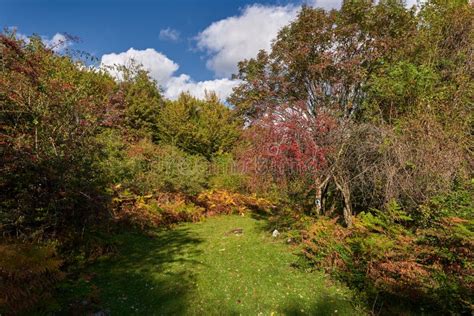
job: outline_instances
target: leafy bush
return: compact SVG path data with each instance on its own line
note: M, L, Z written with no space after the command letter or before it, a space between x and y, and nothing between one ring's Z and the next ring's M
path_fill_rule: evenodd
M427 202L425 204L421 205L413 212L413 216L419 226L428 227L435 225L447 217L458 217L472 220L474 217L474 180L471 180L471 182L464 185L457 185L457 188L444 194L439 194L433 197Z
M209 162L201 156L188 154L177 148L169 145L156 145L146 138L136 142L125 142L118 131L105 131L100 137L100 141L107 154L100 162L108 177L115 186L119 184L137 194L144 195L159 191L166 192L181 192L187 194L195 194L201 191L207 186Z
M209 184L210 188L220 190L226 190L236 192L242 192L246 191L247 187L248 177L238 169L237 163L231 154L228 153L219 155L213 158L210 168L210 173Z
M135 181L139 183L147 184L141 190L154 188L162 191L181 192L187 194L196 194L203 190L207 184L209 165L208 161L201 156L188 154L175 147L169 146L157 148L155 159L150 163L149 168L146 173L140 173Z
M120 184L127 187L131 186L136 173L138 173L141 167L139 159L134 159L129 153L131 145L122 135L119 130L111 129L106 129L97 136L97 140L104 154L98 162L106 178L113 184Z
M0 219L3 233L18 236L28 239L40 239L82 231L106 216L107 195L105 191L106 182L96 162L102 154L94 138L100 125L106 118L104 112L108 107L108 97L112 92L114 84L110 77L100 72L83 70L70 58L56 55L46 49L39 38L32 38L27 45L6 35L0 35L0 51L2 62L0 73L0 135L2 168L0 170L0 189L2 196L0 203Z

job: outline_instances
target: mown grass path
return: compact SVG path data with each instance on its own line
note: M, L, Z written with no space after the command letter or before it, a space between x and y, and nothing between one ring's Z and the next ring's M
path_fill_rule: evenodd
M208 219L203 222L179 225L175 229L158 232L155 237L148 237L136 234L125 234L118 236L119 255L94 265L91 271L95 276L91 282L97 287L102 308L114 315L317 315L352 315L359 314L350 303L350 293L342 287L332 284L323 273L306 273L292 265L297 259L288 245L280 240L273 239L268 231L263 228L264 222L249 217L235 216L223 216ZM237 228L242 229L242 234L236 234L230 231Z

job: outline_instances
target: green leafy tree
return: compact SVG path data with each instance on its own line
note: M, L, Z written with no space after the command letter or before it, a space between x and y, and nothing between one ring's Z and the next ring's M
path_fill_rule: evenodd
M191 154L198 154L210 159L216 154L229 152L239 136L239 121L234 118L230 109L221 103L215 94L209 94L203 101L186 94L182 94L176 101L167 101L161 110L158 116L157 129L157 133L160 143L173 145Z
M119 69L122 73L123 79L121 83L120 88L123 94L123 99L125 106L124 116L127 127L135 132L140 136L149 136L156 140L159 136L157 133L157 123L160 110L163 106L164 101L162 97L156 82L150 78L148 72L142 69L141 66L132 64L129 68L123 67Z

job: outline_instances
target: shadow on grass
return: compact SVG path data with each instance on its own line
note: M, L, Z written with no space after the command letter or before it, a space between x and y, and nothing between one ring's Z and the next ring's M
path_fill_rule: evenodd
M189 293L194 289L195 277L190 266L202 264L193 260L200 253L196 246L203 241L194 236L185 228L176 228L178 229L160 231L151 237L133 233L126 233L115 236L115 241L118 246L119 255L94 265L88 271L93 276L90 286L95 293L97 303L95 308L114 315L128 315L132 314L153 315L180 315L186 313L186 304Z
M281 307L275 309L276 315L295 316L315 316L338 315L349 315L347 316L363 315L364 313L354 310L353 306L341 297L331 296L328 295L318 299L308 308L307 303L296 299L291 300ZM235 316L243 314L241 312L234 310L227 310L221 315L230 315ZM273 315L273 312L269 313Z
M252 212L251 215L252 218L257 220L261 223L259 227L262 232L271 233L276 229L280 232L285 232L290 230L294 227L297 220L290 212L280 210L280 211L276 210L271 212L255 211Z
M354 310L348 309L348 305L346 301L338 297L328 296L317 300L309 309L305 308L297 301L289 302L286 306L282 308L281 313L284 315L292 316L315 315L321 316L330 315L354 315Z

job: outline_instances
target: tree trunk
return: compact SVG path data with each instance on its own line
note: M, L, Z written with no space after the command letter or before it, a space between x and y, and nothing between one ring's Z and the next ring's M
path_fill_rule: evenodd
M318 215L318 216L322 214L322 190L321 186L318 186L316 190L315 199L316 215Z
M334 178L336 186L341 193L343 197L343 201L344 203L343 212L344 220L346 224L349 229L352 225L352 211L350 197L350 188L347 182L343 181L343 179L342 178Z
M330 177L328 175L316 188L315 201L316 215L318 215L318 216L323 214L323 204L326 192L326 187L329 181Z

